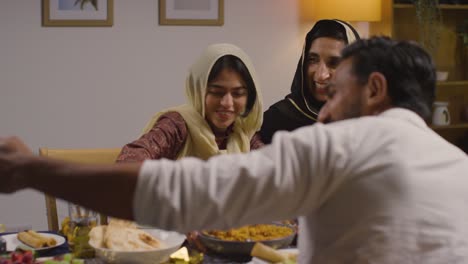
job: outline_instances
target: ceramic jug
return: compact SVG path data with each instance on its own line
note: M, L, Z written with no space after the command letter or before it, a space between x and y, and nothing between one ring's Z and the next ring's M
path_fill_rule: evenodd
M448 109L448 102L436 101L435 103L434 101L434 106L432 120L432 124L435 125L439 126L448 125L450 124L450 115Z

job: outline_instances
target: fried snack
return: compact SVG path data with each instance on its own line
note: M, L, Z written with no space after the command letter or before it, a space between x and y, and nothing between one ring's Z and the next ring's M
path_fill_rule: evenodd
M56 245L57 243L55 239L44 236L32 230L28 230L26 231L20 232L17 234L17 238L22 242L27 245L37 249L37 248L48 247Z
M57 241L52 237L48 237L40 234L35 231L31 230L27 230L28 233L33 236L41 240L45 240L46 242L47 247L49 247L57 245Z
M250 254L254 257L261 259L270 263L285 264L297 264L297 253L286 253L278 251L275 249L262 243L256 242L253 247Z
M274 249L261 243L256 242L251 251L251 256L256 257L269 262L274 263L279 263L284 262L287 258L287 257Z

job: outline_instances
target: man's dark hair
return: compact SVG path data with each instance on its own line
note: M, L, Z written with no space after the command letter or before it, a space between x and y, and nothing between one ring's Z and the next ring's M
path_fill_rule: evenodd
M351 58L353 62L353 73L361 84L367 83L369 75L373 72L379 72L384 75L387 81L389 98L390 97L392 106L409 109L415 112L427 121L431 115L431 110L435 95L435 66L429 54L416 43L407 41L394 41L387 37L373 37L369 39L358 41L345 48L342 52L343 59Z
M248 94L246 107L245 111L240 115L245 118L251 111L256 100L257 94L255 84L251 75L249 71L241 59L233 55L225 55L220 57L213 66L211 70L208 78L208 82L210 82L216 78L220 73L224 69L230 69L240 74L247 87Z

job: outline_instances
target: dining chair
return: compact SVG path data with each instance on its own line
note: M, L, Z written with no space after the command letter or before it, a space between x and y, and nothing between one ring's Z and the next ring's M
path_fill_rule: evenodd
M86 164L111 164L115 162L121 150L120 148L100 148L78 149L55 149L42 147L44 148L39 148L39 155L41 156L53 158L68 161ZM59 231L58 215L57 210L57 205L55 197L45 194L46 210L47 213L48 229L55 232ZM103 224L107 224L107 216L99 213L100 223Z

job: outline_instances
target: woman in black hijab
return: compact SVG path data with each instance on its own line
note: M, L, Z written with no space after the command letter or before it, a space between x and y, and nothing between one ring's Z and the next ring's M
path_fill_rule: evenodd
M263 124L260 132L262 139L266 144L270 144L274 133L282 130L291 131L303 126L310 125L316 122L318 113L325 102L326 98L326 88L335 68L339 62L341 55L341 50L347 45L355 41L359 36L355 29L345 22L334 19L332 20L321 20L316 23L311 30L307 33L301 57L298 63L296 71L291 88L291 93L281 100L272 105L264 114Z

